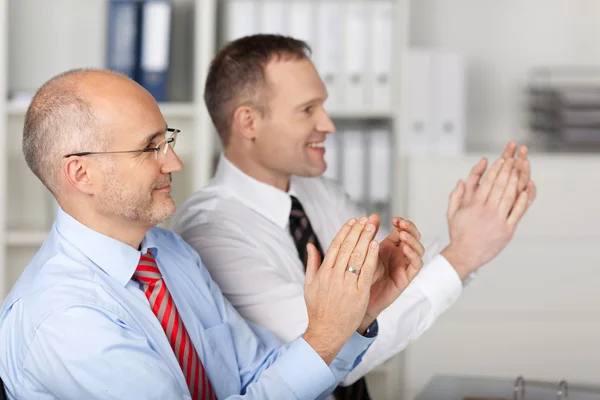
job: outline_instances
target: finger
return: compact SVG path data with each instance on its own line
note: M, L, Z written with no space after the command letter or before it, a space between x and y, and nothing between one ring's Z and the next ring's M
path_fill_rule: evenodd
M485 171L487 167L488 162L486 158L482 158L471 170L469 175L466 181L466 190L463 204L469 204L472 200L474 194L478 187L481 178Z
M357 268L360 272L360 269L364 262L367 254L369 245L375 235L375 227L372 223L367 223L359 238L358 242L355 247L350 256L347 266ZM355 283L355 278L357 277L354 273L346 272L346 277L352 278Z
M537 194L537 190L536 186L533 181L530 181L526 190L528 198L528 208L535 199Z
M504 162L502 167L492 186L489 197L487 201L495 210L500 203L504 193L506 191L508 184L513 172L514 159L509 159Z
M451 219L459 208L465 194L465 184L460 180L459 180L455 189L451 192L450 196L448 209L447 214L448 219Z
M499 208L499 212L502 218L506 218L510 212L518 195L517 188L519 176L516 169L512 169L511 176L508 185L504 193L500 202Z
M515 151L517 147L517 143L514 141L510 141L505 148L501 157L505 159L513 158L514 156Z
M419 255L421 256L424 254L425 250L421 243L412 235L405 231L401 232L401 236L402 242L409 246L409 247Z
M378 230L380 226L380 217L378 214L374 213L368 217L369 222L375 225Z
M409 232L412 235L418 240L422 239L421 238L421 235L419 231L413 222L410 221L405 219L402 219L401 223L400 221L399 227L401 230Z
M361 268L357 283L359 291L363 292L369 291L371 286L376 268L378 264L379 256L379 245L377 241L373 240L370 244L365 260Z
M519 150L515 167L519 173L519 178L518 189L517 189L519 193L526 189L531 177L530 163L527 157L528 150L526 146L521 146Z
M494 163L482 179L482 180L474 196L474 201L483 204L486 202L490 194L493 184L497 177L505 161L506 160L502 158L498 158Z
M368 218L363 216L353 225L350 231L342 243L333 267L334 271L334 275L342 279L343 279L350 257L358 242L365 227Z
M403 251L409 263L407 269L407 275L409 282L413 280L422 268L423 264L422 256L418 254L411 248L407 246L404 246Z
M324 259L322 265L331 268L333 268L339 252L345 239L357 221L355 218L352 218L346 222L338 232L330 244L324 256Z
M528 196L526 191L521 192L509 216L507 221L510 228L514 230L524 214L527 209L528 200Z
M380 217L378 214L374 213L368 217L368 222L372 223L375 227L375 233L376 235L379 230L380 226Z
M310 285L314 279L318 271L320 263L320 257L319 253L316 248L312 243L307 243L307 259L306 274L305 285Z
M399 233L401 229L400 225L403 220L403 218L399 217L396 217L392 218L392 225L397 229L393 229L389 236L388 236L392 241L396 243L400 241Z

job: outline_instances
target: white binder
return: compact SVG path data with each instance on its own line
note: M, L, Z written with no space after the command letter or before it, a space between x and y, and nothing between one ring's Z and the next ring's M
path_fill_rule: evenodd
M369 96L371 107L376 110L391 110L392 106L391 87L391 81L394 49L393 46L393 29L394 9L393 2L388 0L379 0L370 3L371 13L370 27L371 35L370 41L371 45L371 62L370 69L366 86L369 91Z
M391 193L392 146L390 130L382 126L376 126L371 129L368 136L369 142L369 166L368 164L369 182L369 199L372 204L384 204L389 202Z
M432 115L433 111L433 91L431 79L433 75L434 62L431 52L423 50L407 50L402 56L401 89L402 100L401 105L401 124L400 151L402 155L426 155L430 153L430 138L433 127Z
M363 144L364 138L363 133L359 126L350 126L341 133L342 141L342 157L343 161L342 184L347 194L355 201L361 203L365 201L365 165L365 150Z
M281 0L263 0L260 5L261 10L260 15L260 21L258 33L278 34L287 35L287 32L289 25L286 20L286 16L284 12L284 7L287 5Z
M230 0L226 2L225 13L225 27L226 25L225 39L227 42L246 36L250 35L255 33L258 27L256 23L257 9L256 4L254 0Z
M462 154L465 150L465 95L465 71L463 58L457 54L445 53L438 53L436 57L436 71L437 91L435 95L437 106L437 113L435 113L434 130L434 152L438 155L455 155Z
M466 92L464 59L460 55L437 50L419 49L413 49L406 52L403 57L402 82L402 115L401 122L402 128L401 143L401 154L408 155L454 155L462 153L465 148L465 124Z
M340 61L341 54L340 49L342 41L342 35L340 19L341 3L337 1L327 0L322 0L316 4L317 8L316 21L317 21L316 34L316 39L314 45L314 55L313 59L320 75L325 83L328 93L328 99L325 104L325 108L332 109L339 108L341 95L340 93L341 77L339 73L341 68Z
M291 0L287 7L288 7L289 32L290 36L308 43L314 51L315 25L313 15L315 3L310 0Z
M340 179L340 173L339 169L340 165L340 160L339 141L340 137L339 133L327 135L324 145L325 145L325 159L327 166L326 170L323 176L330 178L337 181Z
M367 9L365 3L351 1L345 3L344 35L343 39L344 43L344 78L343 87L344 105L350 109L355 109L363 107L366 103L366 71L368 56L367 48L368 32L367 28L368 26Z

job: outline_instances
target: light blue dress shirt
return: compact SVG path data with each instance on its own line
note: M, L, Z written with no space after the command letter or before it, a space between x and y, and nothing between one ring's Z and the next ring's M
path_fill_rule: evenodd
M158 228L150 230L142 242L141 251L89 229L59 209L56 221L47 239L15 285L0 309L0 373L10 399L54 398L69 399L173 399L191 398L184 376L163 330L138 283L131 279L142 253L149 249L154 252L160 270L216 393L218 398L285 399L312 399L326 396L348 372L354 368L374 339L363 337L355 333L329 367L302 337L284 345L271 333L244 320L223 296L203 265L198 254L174 233Z

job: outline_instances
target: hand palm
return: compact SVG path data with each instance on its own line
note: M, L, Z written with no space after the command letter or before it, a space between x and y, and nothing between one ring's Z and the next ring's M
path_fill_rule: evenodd
M398 293L403 291L408 285L411 279L408 273L408 268L409 262L401 247L401 242L395 242L389 237L381 241L379 254L380 260L371 289L368 310L375 312L380 312L398 297Z

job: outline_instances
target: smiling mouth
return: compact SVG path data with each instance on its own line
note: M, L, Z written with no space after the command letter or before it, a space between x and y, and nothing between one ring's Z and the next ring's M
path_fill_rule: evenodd
M314 148L324 148L324 142L312 142L314 143L309 143L308 142L307 147Z
M153 190L162 190L169 189L170 191L171 185L172 181L171 183L170 181L168 182L162 186L156 188Z
M162 190L170 187L172 183L172 179L170 173L167 178L169 179L161 186L155 188L154 190Z

